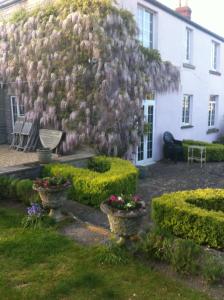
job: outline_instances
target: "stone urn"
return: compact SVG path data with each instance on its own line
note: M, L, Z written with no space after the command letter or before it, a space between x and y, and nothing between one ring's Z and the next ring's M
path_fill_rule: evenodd
M61 209L66 199L66 192L67 190L70 186L70 184L67 185L62 187L52 188L37 187L36 185L33 185L33 189L39 193L42 203L42 204L44 208L48 208L50 209L49 216L53 218L56 222L58 222L64 219L64 215L62 214Z
M110 227L111 232L119 237L118 241L116 242L119 244L123 244L129 239L133 237L137 236L141 228L143 218L147 213L146 209L144 205L140 208L133 210L128 211L124 210L119 210L112 208L106 201L102 203L101 203L100 207L102 211L103 212L107 215Z
M44 149L39 149L37 150L38 158L40 164L47 164L51 163L52 159L52 151L48 148L42 148Z

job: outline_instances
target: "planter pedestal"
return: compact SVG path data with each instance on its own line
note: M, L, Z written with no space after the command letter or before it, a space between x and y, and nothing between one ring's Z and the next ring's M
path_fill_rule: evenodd
M39 194L44 208L48 208L50 209L49 216L53 218L57 223L65 218L61 211L61 208L66 199L66 190L71 186L69 186L58 189L53 189L38 187L33 187L33 189L37 191Z
M132 238L137 236L141 228L142 221L143 217L147 213L145 208L143 207L137 210L129 211L114 210L114 209L110 207L107 203L103 202L100 207L103 212L107 215L110 226L110 229L112 233L118 236L118 238L117 243L121 245L125 243Z

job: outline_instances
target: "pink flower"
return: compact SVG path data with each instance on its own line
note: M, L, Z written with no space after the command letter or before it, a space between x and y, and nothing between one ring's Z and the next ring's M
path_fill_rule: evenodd
M116 195L111 195L109 199L109 201L114 202L112 201L117 201L118 199Z
M139 195L134 195L133 197L133 201L137 202L141 201L141 199Z

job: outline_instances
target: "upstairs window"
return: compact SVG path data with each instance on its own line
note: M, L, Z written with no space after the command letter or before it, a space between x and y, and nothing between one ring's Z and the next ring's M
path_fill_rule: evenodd
M219 70L220 60L220 44L214 41L212 41L212 45L211 58L211 66L212 70L217 71Z
M192 46L193 36L193 32L190 28L186 28L186 45L185 60L187 63L191 63L192 61Z
M214 95L210 96L209 102L209 106L208 121L208 127L214 127L216 122L217 105L218 101L218 97L217 95Z
M182 115L182 125L190 125L191 123L192 115L191 117L193 97L192 95L187 95L185 94L183 98Z
M139 31L139 40L142 44L144 47L152 49L154 48L154 13L149 10L143 7L139 6L138 7L138 15L137 20Z

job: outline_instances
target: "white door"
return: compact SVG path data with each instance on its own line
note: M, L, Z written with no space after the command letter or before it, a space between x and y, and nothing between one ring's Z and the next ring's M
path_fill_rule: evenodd
M136 163L136 165L143 165L141 166L147 165L153 163L153 144L154 134L155 114L155 101L153 100L146 100L143 102L144 116L145 120L144 133L141 137L141 142L137 150Z

